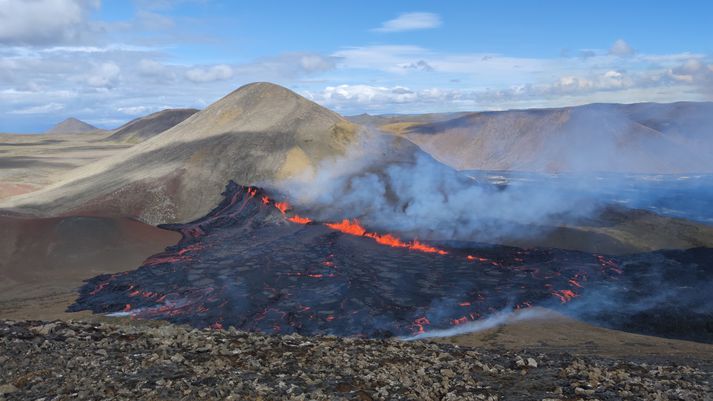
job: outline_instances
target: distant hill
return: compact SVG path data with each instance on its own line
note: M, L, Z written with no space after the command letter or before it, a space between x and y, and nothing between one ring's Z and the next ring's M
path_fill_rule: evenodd
M89 132L98 130L98 128L91 125L75 118L71 117L57 124L47 131L45 132L48 134L67 134Z
M12 198L4 207L16 207L26 213L46 215L68 212L131 216L153 224L191 220L204 215L222 200L220 193L230 179L245 185L286 178L316 169L320 161L345 154L349 146L358 139L358 127L337 114L283 87L268 83L254 83L243 86L177 125L125 150L72 171L62 181L28 196L22 195Z
M182 122L199 111L196 109L166 109L146 116L135 119L127 123L120 127L110 136L106 139L117 141L136 143L141 142L158 134Z
M593 104L577 107L424 115L354 116L353 121L377 126L385 131L408 138L439 160L457 169L511 170L545 172L611 172L634 173L674 173L713 172L713 160L709 157L713 149L713 103L680 102L668 104Z

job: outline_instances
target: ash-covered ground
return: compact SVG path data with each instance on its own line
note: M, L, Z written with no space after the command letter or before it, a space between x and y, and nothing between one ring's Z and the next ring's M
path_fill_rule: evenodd
M262 332L374 337L408 336L476 321L499 312L539 305L553 307L605 326L654 335L713 342L713 317L708 296L713 279L713 250L663 251L615 257L604 255L545 248L525 249L469 243L427 244L399 239L388 234L370 232L353 221L316 223L294 213L286 203L273 201L261 189L230 184L220 205L203 218L187 224L167 227L184 235L179 244L151 257L135 271L97 277L88 281L71 311L87 310L188 324L197 327L234 327L241 330Z

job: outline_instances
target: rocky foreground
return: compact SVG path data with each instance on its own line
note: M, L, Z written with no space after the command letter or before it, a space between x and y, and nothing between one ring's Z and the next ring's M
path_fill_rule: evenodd
M151 400L223 399L228 400L590 400L713 400L711 367L663 366L560 354L538 354L522 352L483 350L436 343L327 337L273 336L225 330L198 330L170 325L147 327L81 322L0 321L0 400L146 399Z

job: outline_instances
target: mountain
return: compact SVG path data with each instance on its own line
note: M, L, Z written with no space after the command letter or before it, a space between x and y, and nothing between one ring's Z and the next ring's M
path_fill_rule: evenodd
M115 130L113 134L106 139L110 140L133 143L141 142L179 124L199 111L196 109L166 109L146 116L135 119L127 123Z
M76 133L89 132L98 130L98 128L72 117L73 118L68 118L54 126L45 133L49 134L69 134Z
M344 154L348 146L358 139L358 127L337 114L314 103L285 88L269 83L254 83L243 86L177 125L147 140L108 157L71 171L60 181L30 195L21 195L7 200L0 206L35 215L82 214L131 216L153 224L191 220L204 215L220 201L220 194L229 179L245 185L281 179L313 171L320 161Z
M713 172L713 163L709 156L713 148L713 103L680 102L669 104L594 104L575 107L411 116L355 116L354 120L375 125L388 132L406 137L439 160L457 169L511 170L545 172L681 173L702 172Z

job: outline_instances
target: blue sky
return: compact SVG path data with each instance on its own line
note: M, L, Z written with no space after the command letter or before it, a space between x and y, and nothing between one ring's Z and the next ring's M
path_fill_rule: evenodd
M0 0L0 132L38 132L71 115L104 128L113 128L133 118L169 107L204 107L243 84L263 80L280 83L325 106L344 114L411 113L565 106L595 102L619 102L713 100L713 25L708 21L713 12L713 2L600 1L596 2L549 1L449 2L426 1L294 2L282 1L142 0Z

